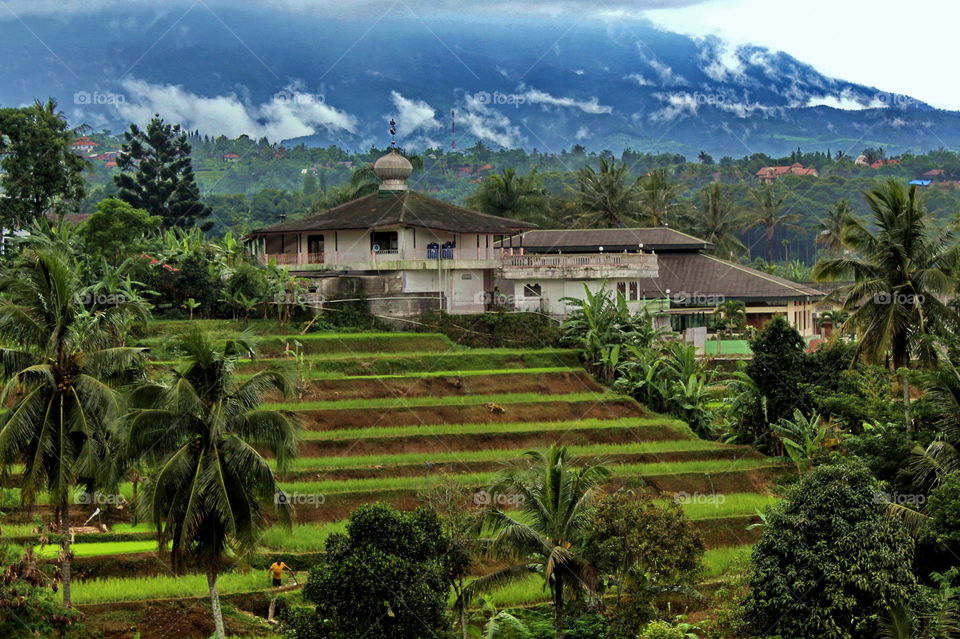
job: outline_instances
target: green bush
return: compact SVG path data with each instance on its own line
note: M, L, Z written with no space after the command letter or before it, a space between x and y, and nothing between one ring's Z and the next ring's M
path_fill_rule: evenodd
M685 639L685 633L680 629L675 627L669 623L664 621L654 621L647 625L638 636L638 639Z
M915 545L899 522L888 517L884 500L879 498L880 485L864 466L857 464L839 464L814 468L793 485L782 502L769 510L763 535L754 548L749 574L750 592L744 602L744 617L755 633L765 637L775 633L786 639L807 639L811 637L830 639L875 639L879 634L877 616L911 597L917 586L911 567Z

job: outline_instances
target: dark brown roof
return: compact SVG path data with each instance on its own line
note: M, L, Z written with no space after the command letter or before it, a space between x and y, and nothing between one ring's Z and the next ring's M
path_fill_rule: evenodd
M706 241L669 228L661 227L645 228L585 229L532 230L502 242L503 246L523 247L526 252L596 252L601 245L605 251L614 252L638 249L640 243L645 250L698 250L711 248L712 244Z
M419 227L454 232L483 233L508 235L518 231L535 228L533 224L511 219L476 212L411 191L375 192L320 213L255 230L250 234L282 232L345 229L367 229L390 226Z
M702 303L697 301L708 297L752 301L821 298L824 293L809 286L764 273L748 267L696 252L682 253L661 253L657 254L659 277L640 279L640 288L643 295L648 298L665 296L669 288L672 300L684 296L686 302L696 305L715 305L716 299L707 300Z

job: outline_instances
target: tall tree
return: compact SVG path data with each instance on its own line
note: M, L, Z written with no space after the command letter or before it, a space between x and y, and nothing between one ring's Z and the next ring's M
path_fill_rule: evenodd
M815 241L817 245L822 246L828 257L836 257L840 255L843 249L842 235L843 229L853 216L853 211L846 199L840 199L818 222L818 231Z
M10 230L20 229L50 212L66 213L83 199L85 192L84 172L88 163L69 148L75 130L70 128L63 114L57 110L57 103L51 99L44 103L37 102L28 107L0 109L0 188L5 196L0 198L0 227Z
M506 168L501 173L486 176L475 192L466 199L466 205L484 213L505 217L521 218L526 220L542 215L545 204L546 193L541 179L535 169L525 176L519 176L514 168Z
M157 114L147 125L144 131L135 124L131 124L130 130L124 133L125 141L117 160L118 167L122 172L113 177L118 187L118 197L137 208L162 218L164 227L190 227L211 214L210 207L201 202L200 192L194 177L190 155L191 147L179 125L166 124Z
M279 472L287 468L297 449L298 422L292 412L260 409L263 393L272 390L289 392L288 380L276 371L262 371L242 383L234 377L235 362L242 356L253 356L253 349L244 339L227 341L221 350L216 348L205 333L197 329L177 337L176 343L186 362L168 381L144 383L132 393L130 400L133 409L127 427L127 458L143 460L156 468L146 486L140 507L156 528L160 552L169 556L173 570L180 573L191 559L206 572L217 639L225 637L217 583L229 549L243 558L253 552L263 531L268 526L267 511L272 511L283 524L290 525L291 508L262 450L273 454Z
M686 203L682 201L678 185L670 181L666 169L660 168L652 171L638 180L638 188L640 212L645 222L653 226L678 226L687 212Z
M539 573L553 592L555 639L563 638L563 611L566 590L582 590L585 585L591 589L593 579L590 565L582 556L582 543L589 519L589 507L593 503L598 485L609 476L609 469L600 464L580 463L562 446L553 445L545 454L534 451L528 452L525 459L502 472L489 490L492 497L503 496L523 513L521 517L515 517L495 506L488 512L488 521L495 534L490 547L503 556L519 559L520 562L477 579L467 588L471 592L487 592L533 573Z
M773 247L776 231L781 228L797 230L801 229L797 223L803 217L798 213L784 213L782 210L786 199L782 192L774 185L765 184L751 190L750 194L754 204L753 208L749 213L748 228L763 227L766 243L766 261L771 264L773 260Z
M714 244L714 252L724 259L735 260L747 250L736 234L743 227L743 218L729 190L717 181L701 189L699 196L699 205L694 209L693 228L702 238Z
M910 367L913 355L929 362L935 359L929 337L943 330L957 328L960 316L941 300L957 293L957 273L960 248L955 244L952 229L937 231L931 229L915 185L906 190L897 180L892 179L864 194L872 213L871 228L850 217L844 226L841 236L843 246L850 254L822 260L814 266L813 277L818 281L853 281L840 291L846 298L842 310L851 313L844 327L856 331L859 352L868 362L891 364L894 370ZM909 417L909 390L905 374L901 380L905 406Z
M0 292L6 294L0 308L0 339L10 347L0 349L0 374L6 382L0 400L1 404L13 403L0 422L0 465L6 468L15 463L24 464L21 496L25 505L34 505L39 493L47 492L61 536L61 568L64 604L71 605L70 510L75 488L83 485L89 492L99 485L105 465L108 423L118 414L119 400L113 386L126 380L143 362L143 349L114 347L105 328L132 309L122 304L91 314L80 304L84 291L76 275L77 269L64 255L54 250L27 248L0 282Z
M600 158L598 171L586 165L576 173L577 182L574 190L580 210L575 221L580 225L586 227L622 227L637 220L640 210L640 189L638 180L631 180L625 164L619 164L615 161Z

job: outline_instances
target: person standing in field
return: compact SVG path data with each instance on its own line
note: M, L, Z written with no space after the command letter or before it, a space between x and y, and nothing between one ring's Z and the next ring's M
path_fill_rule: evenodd
M268 571L272 577L272 585L276 588L282 586L282 577L284 569L289 570L291 569L282 561L276 561L269 567Z

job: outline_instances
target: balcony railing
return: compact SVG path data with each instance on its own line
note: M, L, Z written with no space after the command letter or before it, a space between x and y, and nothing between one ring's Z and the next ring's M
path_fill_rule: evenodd
M268 264L272 259L278 265L315 264L324 264L326 255L322 252L312 252L310 253L292 253L270 254L265 254L261 256L261 263Z
M615 253L598 254L542 254L504 255L502 259L504 268L552 267L557 268L600 266L625 267L638 266L650 262L650 256L645 254Z

